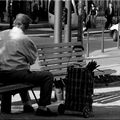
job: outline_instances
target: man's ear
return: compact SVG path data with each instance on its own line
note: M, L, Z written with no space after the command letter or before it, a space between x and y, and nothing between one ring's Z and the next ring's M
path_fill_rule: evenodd
M25 26L22 24L20 24L19 27L21 29L24 31L25 30Z
M13 24L15 24L15 20L14 19Z

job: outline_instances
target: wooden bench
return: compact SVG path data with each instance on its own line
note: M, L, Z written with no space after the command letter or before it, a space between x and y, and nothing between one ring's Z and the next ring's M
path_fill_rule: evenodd
M78 63L79 64L82 66L86 64L84 58L84 56L83 47L82 47L80 42L70 42L68 43L49 44L44 44L36 46L38 47L38 51L39 59L38 57L40 68L41 66L41 70L44 70L52 72L52 73L57 80L59 80L61 78L65 78L66 74L67 66L70 64Z
M67 67L69 64L77 63L83 66L86 64L84 58L84 56L83 47L82 47L80 42L68 42L70 43L66 43L50 44L43 44L37 45L38 51L38 62L40 66L40 69L31 69L34 70L44 70L52 72L56 80L64 79L66 77L66 73ZM2 98L1 111L7 113L9 113L11 109L11 99L9 99L11 95L17 92L22 89L22 90L27 89L32 89L34 86L30 84L25 85L23 84L15 84L17 85L13 85L1 86L0 89L0 95L1 93L3 97Z
M68 65L76 63L82 65L80 66L84 66L86 63L84 59L84 50L83 50L84 48L82 47L80 42L68 42L70 43L66 43L50 44L38 45L38 51L39 57L38 59L40 67L41 65L41 70L43 70L50 71L54 76L55 81L57 81L65 78L66 76L67 71L67 67ZM59 97L63 97L58 95L57 94L57 93L56 94L57 100L58 100L63 98L57 98ZM57 90L56 92L61 92L61 90L59 89L54 89ZM58 85L57 87L59 87Z
M11 113L11 107L12 95L13 95L22 91L21 90L23 91L26 90L31 90L33 94L33 96L34 96L37 103L38 103L38 101L33 90L34 86L34 85L26 83L27 84L21 84L21 83L10 85L3 85L1 82L0 84L0 88L1 102L1 112L4 113Z

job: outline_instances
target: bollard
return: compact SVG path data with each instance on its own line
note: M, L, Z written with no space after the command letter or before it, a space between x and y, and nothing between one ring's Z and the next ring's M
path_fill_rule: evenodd
M10 16L9 14L10 20L10 27L9 25L10 29L13 27L13 0L8 1L11 2L9 4Z
M89 32L87 32L87 57L89 57Z
M61 43L62 41L62 1L56 0L55 1L55 16L54 20L55 18L54 25L54 43Z
M106 30L104 30L106 19L105 17L101 22L102 24L101 23L102 27L102 33L101 46L101 51L103 54L104 50L104 31Z
M103 54L104 50L104 27L102 33L101 46L101 51Z
M119 45L120 44L119 37L120 25L120 23L118 23L118 28L117 41L117 48L119 49L120 48Z
M68 0L65 2L66 12L66 24L64 24L64 42L67 42L65 43L70 42L71 42L71 2L72 1ZM65 16L64 15L64 17L65 17Z

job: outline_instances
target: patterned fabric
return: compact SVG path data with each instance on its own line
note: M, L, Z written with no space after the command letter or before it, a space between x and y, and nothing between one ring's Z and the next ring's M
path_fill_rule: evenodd
M67 75L66 90L66 94L65 105L66 109L70 110L81 111L82 113L82 109L83 110L85 106L88 106L91 111L92 109L92 105L93 99L92 101L93 87L93 80L91 74L86 68L82 68L78 66L72 65L73 66L68 66L67 71Z

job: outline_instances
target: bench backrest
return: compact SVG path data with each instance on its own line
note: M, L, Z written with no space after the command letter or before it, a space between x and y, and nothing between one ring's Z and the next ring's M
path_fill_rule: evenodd
M38 47L39 61L41 63L39 63L41 67L41 70L45 70L50 71L55 75L53 76L65 76L67 67L70 64L77 63L81 65L81 66L85 65L84 54L82 47L80 42L68 42L68 43L48 44L43 44L36 46Z

